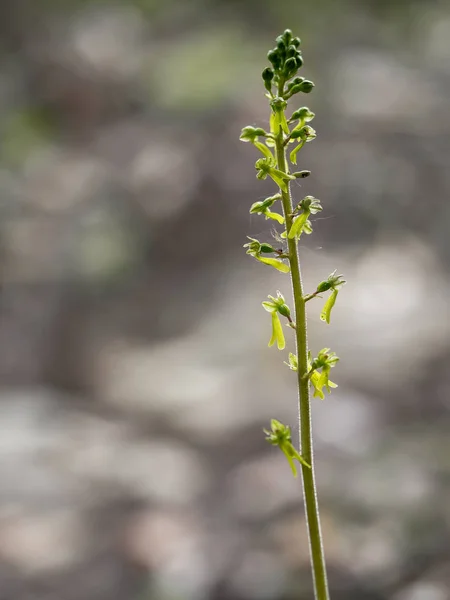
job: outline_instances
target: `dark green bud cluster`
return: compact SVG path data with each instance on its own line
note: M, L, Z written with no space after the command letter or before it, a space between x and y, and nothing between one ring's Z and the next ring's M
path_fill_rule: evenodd
M270 94L272 94L272 85L283 87L285 82L295 76L303 64L303 60L301 52L299 49L301 42L300 38L294 37L291 30L287 29L282 34L276 38L276 46L268 52L267 57L272 66L264 69L262 76L265 87ZM295 78L302 81L296 81L296 83L291 85L290 95L302 91L307 94L311 91L314 84L301 78ZM293 92L293 86L297 86Z

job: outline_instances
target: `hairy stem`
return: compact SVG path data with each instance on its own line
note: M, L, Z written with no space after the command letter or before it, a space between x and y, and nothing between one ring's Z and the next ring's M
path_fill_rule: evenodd
M305 460L312 468L301 465L306 519L310 548L310 555L316 600L329 600L329 596L325 560L323 548L317 495L316 490L313 455L310 389L310 381L306 376L308 369L308 352L306 302L303 296L303 288L297 244L297 239L288 239L288 246L295 311L296 333L296 341L298 364L299 414L300 452ZM277 168L281 171L288 173L283 133L281 129L276 137L276 148ZM288 233L292 223L292 204L289 184L288 193L281 191L283 209Z

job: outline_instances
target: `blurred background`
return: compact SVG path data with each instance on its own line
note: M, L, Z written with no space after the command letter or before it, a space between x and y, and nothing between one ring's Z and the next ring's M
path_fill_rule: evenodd
M267 126L268 110L260 75L275 36L288 26L301 37L305 63L302 74L317 83L312 95L295 98L293 109L305 104L316 113L317 140L303 150L299 165L314 175L294 188L297 200L309 193L321 199L325 209L315 220L314 235L300 242L307 291L336 268L347 278L328 328L319 319L322 302L310 303L309 337L313 353L328 345L342 358L332 377L340 386L326 401L314 400L314 430L320 501L333 600L445 600L450 598L450 373L449 267L450 181L450 4L444 0L302 0L281 2L221 0L2 0L0 7L0 599L6 600L310 600L312 596L300 481L293 479L283 455L265 442L262 430L272 416L290 424L298 434L295 378L283 363L288 354L267 348L271 321L259 303L278 289L289 295L289 279L245 256L246 234L270 241L272 223L248 214L249 205L275 191L272 184L255 180L256 150L238 140L243 125Z

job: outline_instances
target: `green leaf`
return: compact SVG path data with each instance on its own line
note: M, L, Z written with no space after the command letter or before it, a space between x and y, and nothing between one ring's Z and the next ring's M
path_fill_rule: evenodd
M322 321L326 321L329 325L330 321L331 311L335 304L338 293L338 289L334 289L330 295L325 303L321 313L320 318Z
M288 273L290 271L290 267L289 266L278 259L258 256L255 256L256 259L262 263L271 266L279 271L284 273Z
M309 211L306 211L297 217L293 222L288 235L288 239L293 239L300 236L303 231L306 222L309 215Z
M270 348L276 342L279 350L285 349L285 341L284 334L278 312L276 311L271 313L272 319L272 335L268 345Z

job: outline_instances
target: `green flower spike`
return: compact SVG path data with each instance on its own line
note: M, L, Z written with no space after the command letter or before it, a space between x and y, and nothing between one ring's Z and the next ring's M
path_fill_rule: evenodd
M281 195L279 193L267 198L264 201L256 202L252 205L249 212L252 214L260 214L264 215L266 219L271 219L276 220L279 224L284 224L284 217L278 213L270 211L271 206L273 205L275 201L281 199Z
M308 125L304 125L299 129L294 129L290 136L291 139L299 139L301 140L298 146L295 147L291 152L289 157L291 162L296 165L297 163L297 155L299 151L304 145L306 143L310 142L316 138L316 133L314 129Z
M251 241L243 246L247 248L246 253L253 257L261 263L271 266L281 272L286 273L290 271L290 266L284 263L281 259L265 257L261 256L261 254L267 254L274 253L278 254L278 251L269 244L265 243L261 243L256 239L247 237Z
M288 235L289 239L299 238L303 232L309 235L312 231L312 227L309 218L310 214L315 214L321 211L322 207L320 201L312 196L306 196L298 205L294 211L294 214L302 210L302 212L293 222Z
M311 354L308 355L308 376L314 388L314 397L318 397L324 400L323 386L327 389L328 393L331 393L331 388L337 388L338 385L329 380L329 374L331 369L335 366L339 359L334 352L330 352L330 348L323 348L315 359L311 361ZM320 374L317 369L322 369Z
M271 302L266 301L262 302L262 305L266 311L270 313L272 318L272 335L268 345L270 348L277 341L277 347L281 350L285 348L285 339L279 315L286 316L291 323L290 310L288 306L285 302L285 300L281 293L277 290L277 297L268 296Z
M346 283L342 275L335 275L336 271L334 271L328 278L320 283L319 284L315 293L318 294L326 291L331 290L331 293L325 303L320 316L321 320L329 324L330 323L331 311L335 304L336 300L339 290L338 288Z
M271 431L264 429L264 433L267 435L266 440L271 444L279 447L286 457L293 473L294 477L297 477L297 470L294 461L297 460L302 465L308 468L312 468L303 458L295 448L292 443L290 428L279 421L275 419L271 419Z
M257 178L263 180L270 176L282 191L287 192L287 181L296 179L295 176L286 173L280 170L275 167L275 161L271 159L267 158L261 158L256 161L255 166L257 170Z
M261 151L267 159L275 163L275 158L269 148L264 144L259 141L259 137L266 137L271 136L264 129L247 126L242 129L240 137L240 140L244 142L248 142L252 143L255 147Z

